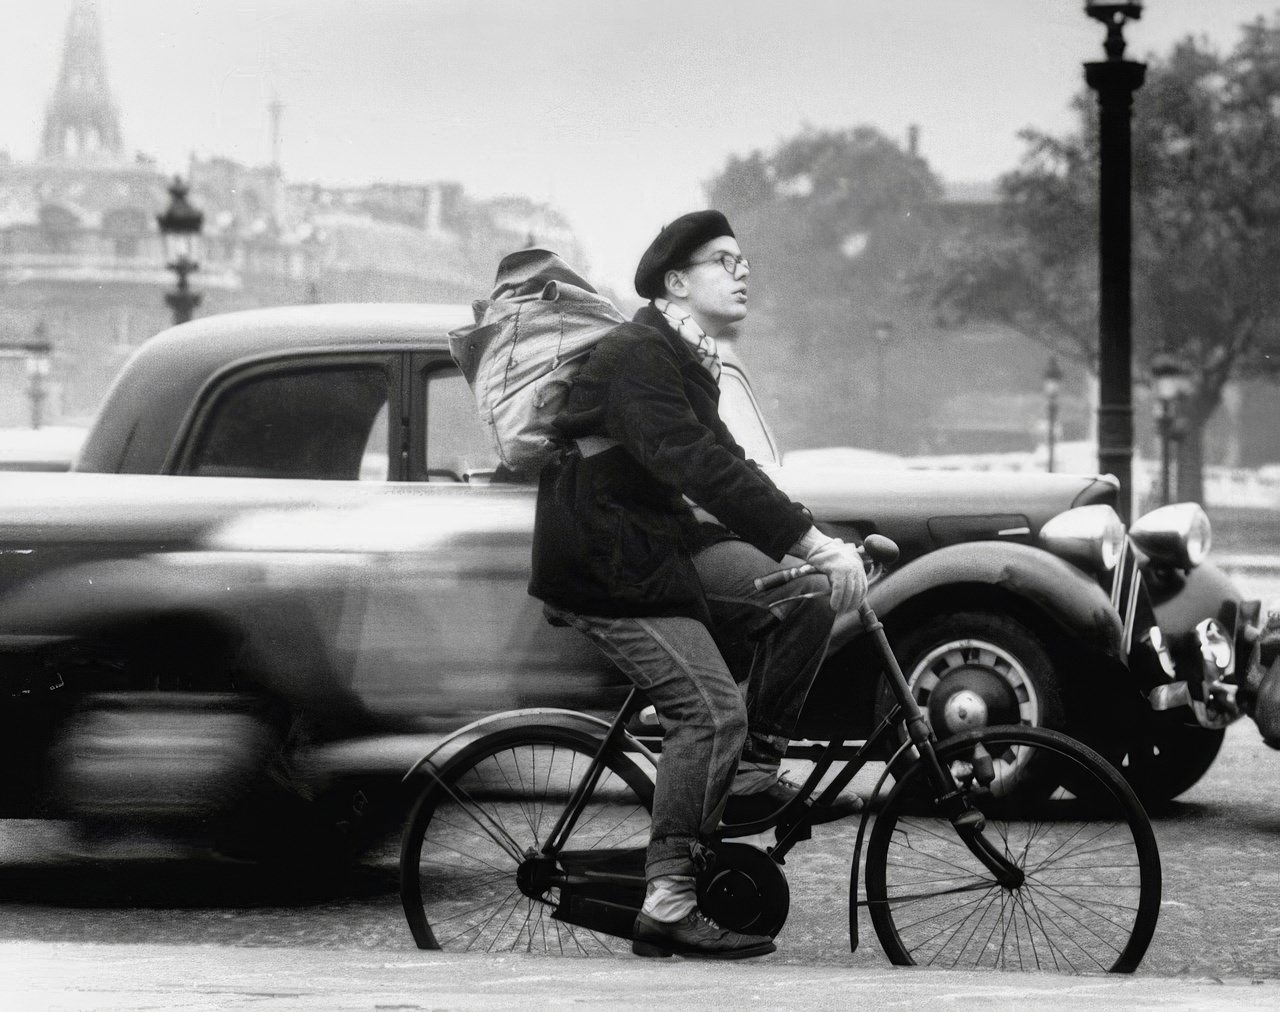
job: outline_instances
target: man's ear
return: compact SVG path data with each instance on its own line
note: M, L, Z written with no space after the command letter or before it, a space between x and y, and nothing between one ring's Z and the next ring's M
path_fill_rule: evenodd
M688 294L688 288L686 279L683 272L675 269L671 269L666 272L664 276L664 285L669 293L678 297L682 297Z

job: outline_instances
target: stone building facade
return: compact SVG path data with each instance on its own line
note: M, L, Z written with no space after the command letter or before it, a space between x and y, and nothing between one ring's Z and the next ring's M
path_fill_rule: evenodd
M137 344L171 324L163 294L173 287L155 217L167 205L169 177L146 155L128 156L111 93L97 12L91 2L79 2L68 20L58 75L44 113L37 157L25 162L0 151L0 427L28 425L37 412L44 424L87 421L122 362ZM558 210L517 196L481 201L470 199L458 182L375 183L359 188L286 181L279 168L279 102L270 107L275 140L271 165L249 167L221 157L194 159L186 169L191 201L204 213L203 250L192 285L204 295L198 314L288 303L395 300L466 303L488 290L500 255L537 240L581 264L581 249ZM44 342L52 348L48 374L32 380L33 361L18 346Z

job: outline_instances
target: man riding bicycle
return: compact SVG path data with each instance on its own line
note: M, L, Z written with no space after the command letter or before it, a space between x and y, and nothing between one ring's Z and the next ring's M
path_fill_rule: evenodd
M780 777L780 764L809 688L819 669L836 612L856 609L867 591L863 564L856 548L818 532L802 506L788 499L743 451L718 415L720 361L715 340L746 317L750 268L724 215L709 209L684 215L662 229L639 261L636 291L650 302L600 341L579 373L557 426L571 446L540 474L530 593L544 601L549 618L586 634L650 698L664 729L646 861L646 898L633 932L637 954L737 958L773 952L771 938L723 930L697 910L695 875L706 860L703 843L723 821L734 824L766 819L794 798L798 788ZM755 579L806 560L818 572L770 590L755 590ZM813 816L821 823L858 811L858 798L845 795ZM690 502L712 514L718 523L697 520Z

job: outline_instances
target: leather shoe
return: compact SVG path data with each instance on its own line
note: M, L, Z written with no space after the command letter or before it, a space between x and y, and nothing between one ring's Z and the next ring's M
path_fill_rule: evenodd
M722 817L723 824L739 825L760 821L769 820L801 793L801 787L782 777L765 790L749 794L729 795ZM862 799L855 795L841 794L829 805L813 805L806 801L805 805L809 810L809 818L813 824L827 823L861 812L863 805Z
M647 957L666 957L675 954L698 958L719 959L747 958L774 952L777 947L770 936L745 934L721 928L695 907L688 915L674 922L659 921L643 913L638 914L633 931L633 954Z

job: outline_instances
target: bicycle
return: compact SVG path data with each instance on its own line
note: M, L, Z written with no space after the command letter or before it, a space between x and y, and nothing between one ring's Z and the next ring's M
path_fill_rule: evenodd
M865 905L882 948L893 963L1082 972L1133 972L1155 933L1161 894L1160 857L1151 824L1129 785L1098 753L1060 733L1030 726L984 727L938 742L907 686L882 626L866 601L861 606L862 634L873 637L895 703L864 743L829 741L819 751L799 797L767 821L723 827L709 846L714 857L696 881L701 909L725 928L775 936L785 923L791 899L781 866L792 847L811 836L811 808L832 801L888 740L899 742L861 813L850 873L849 924L851 951L858 947L858 910ZM409 770L405 783L423 781L402 835L400 897L413 938L421 949L611 953L625 945L644 897L644 858L657 757L625 728L645 702L634 688L611 722L570 710L540 710L495 714L464 729ZM898 556L893 542L872 534L862 547L873 564L888 565ZM873 813L864 872L865 898L858 897L858 874L865 833ZM770 831L777 841L766 850L734 840ZM795 577L795 570L771 574L770 583ZM840 763L825 788L818 785Z

